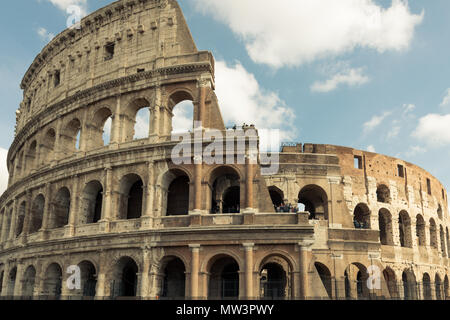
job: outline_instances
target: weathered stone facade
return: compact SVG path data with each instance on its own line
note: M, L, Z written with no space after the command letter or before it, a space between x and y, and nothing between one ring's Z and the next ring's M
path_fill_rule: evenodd
M440 182L423 169L398 159L338 146L301 144L282 148L279 174L263 177L260 164L254 165L248 160L241 164L221 165L195 161L191 164L175 165L171 160L171 152L176 143L171 140L173 111L180 102L190 99L194 106L194 120L202 122L201 133L213 129L226 132L214 91L214 60L211 53L197 50L176 0L123 0L115 2L83 19L80 29L66 30L50 42L36 58L23 79L24 100L17 113L16 136L8 154L9 186L0 199L0 285L2 297L63 298L137 296L144 299L185 298L189 299L236 298L338 299L379 297L392 298L443 299L449 296L449 221L446 192ZM151 117L147 139L133 140L137 111L148 107ZM66 269L77 264L81 271L81 290L70 290L65 284L70 275ZM274 203L305 204L305 213L275 212ZM370 265L380 272L380 287L368 288L366 284ZM112 121L110 140L106 146L103 140L104 124L110 117ZM244 150L236 151L236 156L248 157L248 144Z

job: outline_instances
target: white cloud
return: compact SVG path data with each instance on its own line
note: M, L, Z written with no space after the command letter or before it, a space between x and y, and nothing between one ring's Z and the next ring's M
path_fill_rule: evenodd
M412 114L416 107L414 104L404 104L403 107L403 115L406 116L410 114Z
M425 153L427 151L424 147L420 146L411 146L405 153L406 157L412 157L416 155Z
M294 121L295 117L294 111L286 105L284 101L274 92L263 90L255 78L253 74L249 73L238 61L233 66L229 66L223 61L217 61L216 66L216 92L223 117L226 124L230 125L254 124L259 129L281 129L280 135L282 140L286 140L293 139L295 135Z
M149 134L149 130L150 112L148 108L144 108L139 110L136 116L136 121L134 129L135 129L135 133L133 139L143 139L148 138Z
M82 13L85 13L87 8L87 0L45 0L48 1L61 10L67 12L67 9L71 6L78 6L82 11ZM37 1L42 2L42 0Z
M251 58L255 62L269 65L277 68L285 66L296 66L322 58L332 57L348 53L359 47L374 49L381 53L387 51L400 51L409 48L413 38L415 29L424 19L424 11L420 14L413 14L410 10L407 0L393 0L390 7L384 8L372 0L265 0L193 0L197 10L206 14L225 24L242 39Z
M373 145L369 145L367 148L367 151L370 152L375 153L376 151L375 147Z
M173 129L173 133L179 133L191 131L193 130L193 109L194 107L192 101L184 101L175 106L173 112L174 116L172 120Z
M37 31L38 35L42 38L41 39L47 42L51 41L55 36L54 34L47 31L47 29L40 27Z
M447 88L446 95L443 100L441 104L439 105L442 107L450 106L450 87L448 90Z
M337 89L339 85L346 85L351 87L356 86L362 85L366 83L371 79L363 74L363 70L360 68L358 69L348 69L340 72L336 74L329 79L323 82L315 82L311 87L311 91L316 92L329 92Z
M0 149L0 194L2 194L7 189L9 174L8 176L7 163L7 156L8 150L1 148Z
M422 141L426 144L432 147L437 147L450 144L450 114L445 115L433 114L429 114L419 119L419 123L418 126L412 135L416 138Z
M393 122L393 126L390 129L387 135L387 139L397 138L401 130L401 127L394 124L398 123L397 121L395 122Z
M371 132L372 131L382 123L392 112L386 112L379 116L373 116L368 122L364 123L363 128L364 126L364 132L367 133Z

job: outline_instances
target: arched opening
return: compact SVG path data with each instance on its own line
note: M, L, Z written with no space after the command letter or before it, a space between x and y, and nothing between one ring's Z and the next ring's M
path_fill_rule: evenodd
M150 122L150 111L148 107L139 110L136 114L136 122L134 128L134 133L133 140L145 139L148 138L149 134Z
M219 300L228 299L235 299L239 298L239 265L232 257L224 256L217 259L211 266L209 270L210 275L209 284L209 299L215 299Z
M279 209L284 202L284 195L283 191L278 188L274 186L272 186L267 189L269 189L269 193L276 212L280 212L280 209Z
M185 285L186 277L186 269L184 263L178 258L172 258L165 266L163 269L163 281L160 296L165 299L182 300L185 298L186 284Z
M446 243L445 238L445 234L442 224L440 227L440 232L441 250L442 256L445 257L447 256Z
M192 131L193 127L194 115L194 109L193 98L188 92L184 91L178 91L170 96L169 101L169 107L172 112L172 119L171 124L170 133L181 133L185 132Z
M443 217L443 211L441 206L440 204L438 205L437 214L440 220L441 219L442 221Z
M36 165L36 160L37 146L37 142L35 141L33 141L30 146L27 156L27 160L24 162L29 164L29 170L31 170L35 169Z
M90 224L99 222L101 219L102 210L103 202L103 189L102 184L98 181L90 181L86 186L83 191L82 198L82 208L80 217L79 224Z
M3 284L4 272L4 270L1 270L0 273L0 283ZM0 285L0 294L2 293L3 285ZM0 265L1 268L0 269L4 268L2 267L4 266Z
M12 220L12 209L10 209L9 212L5 212L6 216L6 225L5 223L6 228L4 230L4 238L6 241L8 240L10 235L10 231Z
M139 98L131 102L125 111L126 117L123 124L126 134L124 138L125 141L130 141L140 139L144 139L149 137L150 129L150 103L147 99L143 98Z
M286 273L282 266L278 264L274 263L269 263L264 265L260 273L261 277L261 297L265 299L274 299L272 300L284 299L286 298L286 294L287 278Z
M415 276L413 272L409 270L405 270L402 274L403 292L404 300L417 300L417 295L418 297L417 290L417 284Z
M450 296L449 287L449 279L447 275L446 275L444 279L444 300L448 300Z
M51 299L60 299L61 295L62 283L62 268L56 263L52 263L47 269L45 273L44 279L43 290L43 295Z
M25 201L20 204L17 217L16 223L16 227L15 236L18 237L23 233L23 229L26 211L26 203Z
M367 285L368 274L367 270L365 266L359 263L351 263L346 269L344 273L345 286L346 298L349 299L356 299L361 300L368 299L370 294L369 289Z
M212 190L211 213L215 214L218 213L231 214L240 213L241 207L241 197L240 178L238 173L232 167L219 167L212 172L210 180L210 185Z
M89 261L83 261L78 265L80 269L81 273L81 295L84 297L91 297L89 298L95 297L96 291L96 286L97 282L96 275L96 270L94 265Z
M62 154L66 156L71 156L75 152L80 149L81 126L81 122L75 118L68 123L62 132L60 136L61 155Z
M43 139L40 150L41 157L40 158L43 165L47 164L53 159L54 155L54 151L56 136L55 130L51 127L46 133Z
M179 170L172 170L170 173L173 179L169 186L168 190L167 199L167 211L166 215L171 216L188 215L189 209L189 194L190 182L189 178L183 171Z
M395 272L390 268L386 268L383 272L383 274L390 296L391 299L398 299L399 295L397 286L397 282Z
M92 121L90 143L89 148L93 148L105 146L109 145L111 137L112 119L112 113L110 109L105 107L98 110L94 115Z
M359 204L355 207L354 212L354 220L353 218L354 225L356 229L370 229L370 210L366 204Z
M33 202L31 213L31 219L30 223L29 232L31 234L38 232L42 227L44 209L45 203L45 199L43 195L38 195Z
M326 291L329 298L331 299L332 297L332 282L331 273L328 268L324 265L320 263L316 262L314 265L320 277L322 283Z
M430 246L433 248L438 249L437 233L437 229L435 221L432 217L430 220Z
M409 215L406 211L401 211L399 215L399 229L400 241L401 247L412 248L411 227L411 221Z
M7 287L7 297L13 297L16 283L17 271L17 267L14 267L9 273Z
M379 214L379 219L380 241L383 246L384 245L393 246L394 244L393 239L392 220L392 216L390 212L386 209L382 208L384 209L380 209Z
M137 293L138 275L138 267L136 263L132 258L128 257L122 257L117 263L114 271L111 291L113 297L136 297Z
M432 300L431 281L430 277L428 273L424 273L423 276L422 282L423 292L423 299L426 300Z
M34 292L36 275L36 271L34 267L33 266L29 266L26 270L24 275L22 289L22 296L26 298L31 298L34 296Z
M419 247L420 246L426 246L426 237L425 226L425 222L422 216L423 215L418 214L416 218L416 234Z
M390 191L388 187L386 185L382 184L377 187L376 195L377 193L377 201L381 203L390 203L391 200L390 195Z
M314 220L328 220L328 198L326 192L320 187L316 185L308 185L301 190L298 197L300 204L304 205L306 211L310 213L309 219Z
M69 221L70 208L71 202L70 195L70 191L66 187L62 187L58 192L54 200L53 207L53 212L50 216L49 227L51 229L60 228L67 225Z
M120 204L119 219L127 220L140 218L142 214L143 187L143 181L138 175L134 174L129 174L122 178L120 185Z
M435 290L436 300L442 300L442 284L440 276L437 273L435 276Z

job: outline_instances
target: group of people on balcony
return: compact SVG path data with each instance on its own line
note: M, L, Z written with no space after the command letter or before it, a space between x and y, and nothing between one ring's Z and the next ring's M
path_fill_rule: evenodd
M298 206L294 206L290 203L289 202L286 206L284 203L281 203L279 206L275 205L274 207L276 212L279 213L297 213L299 212L299 208Z

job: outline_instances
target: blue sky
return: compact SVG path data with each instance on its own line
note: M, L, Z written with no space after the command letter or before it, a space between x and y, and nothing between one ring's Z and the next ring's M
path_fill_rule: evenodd
M281 128L284 141L292 141L343 145L398 157L416 164L428 170L450 188L450 84L450 0L418 1L369 1L331 0L282 0L275 2L268 0L181 0L180 3L198 48L212 51L217 61L217 92L224 117L228 124L254 121L259 128ZM111 2L100 0L17 0L4 3L0 15L2 46L0 53L0 91L3 111L0 121L0 148L8 149L13 139L15 112L21 100L20 81L29 65L51 37L65 29L68 15L64 10L68 4L79 4L89 13ZM0 160L4 162L4 149Z

